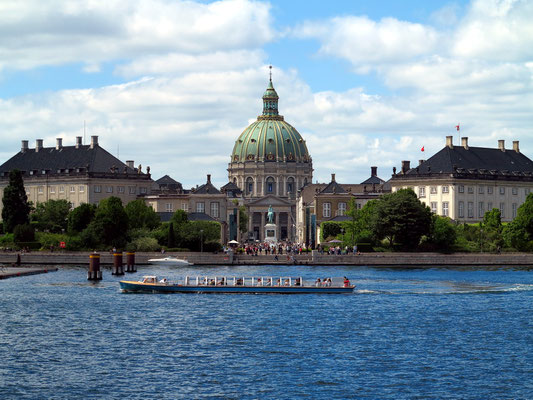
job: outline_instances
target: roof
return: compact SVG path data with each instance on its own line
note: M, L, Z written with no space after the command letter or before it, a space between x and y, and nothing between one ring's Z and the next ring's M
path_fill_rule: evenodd
M191 221L216 221L216 219L212 218L212 217L205 213L191 212L193 213L188 213L188 220Z
M208 175L207 182L204 184L200 186L192 192L190 193L199 194L221 194L221 193L211 182L210 175Z
M169 175L164 175L164 176L157 180L156 183L160 185L171 185L180 184L180 183L171 178Z
M362 184L384 184L385 182L385 181L377 176L374 175L374 176L369 177L369 178L361 183Z
M344 188L333 179L325 188L320 191L320 194L346 194L347 192Z
M113 172L120 173L137 174L137 170L129 167L124 163L101 147L97 144L95 145L63 146L58 149L55 147L44 147L36 151L36 149L26 149L24 152L20 151L0 166L0 176L16 168L26 174L36 170L40 176L43 170L50 174L65 173L67 170L74 171L78 169L88 173L108 173ZM140 174L149 177L148 174Z
M475 176L477 178L483 177L492 179L500 177L504 177L511 180L526 177L530 178L533 173L533 161L523 154L518 151L508 149L504 151L497 148L472 147L454 146L453 148L446 146L433 156L416 167L410 169L404 174L407 178L412 177L417 177L422 174L425 175L453 174L459 177L467 178Z

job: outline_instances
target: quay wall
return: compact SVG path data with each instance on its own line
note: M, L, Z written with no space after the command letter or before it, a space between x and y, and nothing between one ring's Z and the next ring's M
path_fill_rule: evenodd
M223 253L218 254L193 252L177 253L156 253L140 252L135 254L135 265L141 265L148 264L148 259L171 255L186 259L196 265L285 265L295 263L306 265L345 265L405 267L444 266L522 266L533 265L533 254L527 253L504 253L500 254L482 253L457 253L451 254L429 253L368 253L357 255L332 255L320 254L315 251L307 254L296 255L289 259L286 254L278 255L278 261L274 255L266 255L252 256L237 254L232 257ZM18 254L20 254L20 265L44 264L57 265L88 265L90 252L57 252L31 252L27 253L7 252L0 252L0 264L11 265L16 263ZM113 253L101 252L101 265L113 265Z

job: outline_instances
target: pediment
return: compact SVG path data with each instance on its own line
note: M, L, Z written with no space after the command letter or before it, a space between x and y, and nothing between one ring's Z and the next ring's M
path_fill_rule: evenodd
M293 204L293 203L286 200L273 195L266 195L268 196L261 197L261 198L250 201L247 205L252 206L264 206L267 210L270 205L275 208L277 206L281 206L285 207L294 205Z

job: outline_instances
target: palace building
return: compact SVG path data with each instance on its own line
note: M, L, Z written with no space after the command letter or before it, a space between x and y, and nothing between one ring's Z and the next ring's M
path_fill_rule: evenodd
M9 171L16 169L21 170L28 200L35 204L52 200L58 200L63 199L69 201L74 208L83 203L98 204L102 199L114 196L119 197L124 204L136 199L140 195L148 193L153 183L148 166L146 172L142 172L141 165L135 168L133 161L122 162L100 146L98 142L98 136L92 136L90 145L83 145L81 136L76 138L76 144L71 146L64 146L61 138L56 139L56 147L43 147L43 139L37 139L35 148L28 148L28 140L22 140L21 150L7 161L0 166L0 196L3 195L3 189L9 184ZM0 212L2 207L0 200Z
M506 149L504 140L498 140L498 148L469 147L468 137L463 137L460 146L454 145L452 136L447 136L445 147L427 160L420 160L419 165L411 169L410 161L402 161L402 168L398 174L395 169L390 181L393 192L403 187L413 189L421 201L431 208L431 212L462 222L477 222L483 220L484 213L495 208L500 210L502 221L510 221L516 217L518 208L524 201L533 188L533 161L519 151L519 141L513 141L513 149Z

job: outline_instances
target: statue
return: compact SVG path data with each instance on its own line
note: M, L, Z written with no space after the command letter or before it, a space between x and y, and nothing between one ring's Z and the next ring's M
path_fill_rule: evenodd
M272 224L274 219L274 213L271 205L270 204L267 215L267 219L269 224Z

